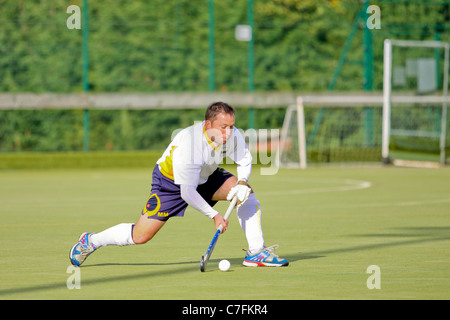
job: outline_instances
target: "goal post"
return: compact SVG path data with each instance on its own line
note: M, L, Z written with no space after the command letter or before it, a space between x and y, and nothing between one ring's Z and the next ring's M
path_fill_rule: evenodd
M366 94L359 95L345 94L326 94L322 95L307 95L297 97L295 105L291 105L287 108L281 132L279 154L277 158L281 167L288 167L306 168L310 163L355 162L379 161L381 152L381 117L382 103L381 96ZM369 116L371 121L367 120Z
M278 163L277 166L284 165L282 166L297 167L304 169L307 167L306 148L306 138L304 110L303 101L302 97L297 97L297 101L296 105L290 105L287 109L281 132L279 154L276 158ZM283 151L287 151L290 149L294 149L294 159L283 157Z
M438 41L424 41L402 40L384 39L383 87L383 119L382 142L382 162L404 165L411 163L415 166L421 166L420 162L424 162L424 166L430 166L430 161L412 161L401 159L394 159L391 155L390 148L392 136L396 135L406 140L422 140L422 144L432 144L432 141L438 141L439 157L438 164L444 166L446 162L447 116L448 92L449 52L449 43ZM432 130L422 123L407 124L410 119L404 119L393 127L392 118L392 105L400 106L400 102L409 106L410 117L419 115L425 112L423 106L428 107L428 112L435 113L440 112L440 121L436 121ZM431 58L409 58L411 53L405 55L403 65L393 68L393 48L413 48L416 52L419 48L434 49L428 55L436 54L436 50L444 50L443 69L438 68L439 60ZM415 94L399 102L393 99L393 82L397 87L406 86L408 74L414 76L414 80L417 85ZM426 94L439 91L438 83L442 78L442 90L440 95L431 96ZM422 105L422 110L413 112L413 108L418 108ZM431 111L430 106L441 110ZM404 113L406 118L406 111L401 110L398 114Z

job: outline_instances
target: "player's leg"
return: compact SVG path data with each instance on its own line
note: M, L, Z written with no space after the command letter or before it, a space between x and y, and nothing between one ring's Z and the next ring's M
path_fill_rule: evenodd
M123 246L126 245L134 245L133 236L132 237L134 225L133 223L121 223L98 233L83 233L78 242L71 249L69 256L71 263L76 266L80 266L85 261L88 256L100 247L104 246L113 245Z
M237 208L238 219L246 237L249 247L249 252L259 252L264 249L264 239L261 224L261 211L259 202L252 191L247 201ZM222 200L226 200L229 192L237 183L237 178L233 175L226 180L225 180L213 195L211 200L217 201Z
M69 257L73 265L80 266L85 261L87 257L97 249L104 246L114 245L121 246L140 244L145 243L152 239L155 234L161 229L165 222L155 219L148 219L147 214L142 214L136 224L130 223L122 223L98 233L83 233L77 243L71 249Z
M226 200L230 189L236 186L237 180L237 179L234 175L230 174L230 175L220 186L214 193L212 196L212 201L217 201Z
M177 187L162 175L156 165L152 177L152 192L145 206L137 223L122 223L98 233L83 233L78 242L72 247L69 256L73 265L80 266L90 254L100 247L104 246L115 245L122 246L147 243L157 233L171 216L182 216L187 205L176 191Z
M132 234L134 243L139 244L143 244L147 242L153 238L156 234L164 225L166 221L163 221L155 219L148 218L147 214L142 214L133 229L133 233Z
M247 266L286 266L289 264L287 260L281 258L273 252L278 248L278 244L270 247L265 247L261 221L261 214L262 214L260 202L256 198L255 193L252 191L246 202L237 208L237 214L239 222L247 240L249 248L243 264ZM228 194L231 188L235 186L237 182L237 178L233 176L226 180L214 194L211 200L226 200Z
M246 257L244 258L243 265L248 266L254 266L258 267L263 266L269 266L273 267L286 266L290 263L286 259L282 259L273 252L278 248L278 245L267 247L264 244L264 239L261 222L261 214L262 214L260 202L256 198L254 193L252 192L246 202L236 209L240 224L246 236L249 247Z
M158 217L158 210L162 207L159 198L156 194L152 194L143 210L137 224L129 223L122 223L98 233L83 233L79 240L70 251L70 260L75 266L80 266L90 254L100 247L112 245L123 246L147 243L163 226L169 217Z
M91 241L96 248L104 246L113 245L121 246L139 244L143 244L151 240L156 233L162 228L166 221L163 221L155 219L149 219L146 213L141 215L137 223L136 224L128 223L123 223L110 228L96 234L92 234Z

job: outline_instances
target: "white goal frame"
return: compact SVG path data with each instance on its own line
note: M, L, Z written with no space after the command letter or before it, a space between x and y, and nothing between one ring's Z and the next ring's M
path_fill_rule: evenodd
M297 138L299 142L299 163L290 163L286 165L290 166L299 167L302 169L306 169L307 165L306 152L306 136L303 97L297 97L297 105L290 105L287 110L283 123L281 132L280 147L277 156L276 155L277 167L280 167L281 156L285 148L287 139L288 131L288 127L292 117L292 115L295 111L297 112L298 134Z
M377 91L373 93L355 94L333 94L329 93L320 95L306 95L297 97L297 103L294 105L289 105L286 112L281 133L279 146L276 158L277 167L307 168L307 150L304 109L307 108L320 108L325 107L329 108L338 107L347 107L349 108L361 106L384 108L386 105L386 96ZM409 105L426 106L430 104L438 104L442 103L445 114L447 105L449 101L448 95L444 96L433 95L429 96L397 95L389 95L389 102L393 102L397 105ZM299 150L298 149L299 158L299 162L289 163L281 163L282 155L285 150L288 138L289 125L292 119L297 121L298 132L297 135ZM382 146L386 146L388 153L389 135L385 136L390 129L390 117L386 117L389 113L383 112ZM443 129L441 133L444 142L443 146L445 151L445 128L446 124L443 119L442 123ZM382 156L386 155L382 147ZM293 113L297 113L296 118ZM386 121L389 125L384 125ZM446 116L442 115L445 120Z
M439 100L435 101L442 104L440 141L440 165L444 167L446 160L446 154L445 150L446 144L446 132L448 93L449 52L450 45L446 42L436 41L422 41L385 39L384 44L383 88L383 117L382 140L382 159L383 163L391 163L391 160L389 156L389 146L391 130L391 104L393 101L393 97L391 96L392 88L392 50L393 46L402 47L420 47L444 49L444 68L443 72L444 76L443 83L443 89L442 96L432 96L419 96L412 100L411 103L416 103L418 98L430 101Z

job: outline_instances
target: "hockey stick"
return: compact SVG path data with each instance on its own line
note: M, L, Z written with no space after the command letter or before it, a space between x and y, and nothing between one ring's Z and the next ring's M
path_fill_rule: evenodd
M207 264L214 249L214 248L223 229L223 225L220 225L213 238L207 250L205 255L202 256L200 263L200 268L201 272L204 272ZM227 220L235 206L237 201L237 197L234 197L231 202L224 216L224 220Z

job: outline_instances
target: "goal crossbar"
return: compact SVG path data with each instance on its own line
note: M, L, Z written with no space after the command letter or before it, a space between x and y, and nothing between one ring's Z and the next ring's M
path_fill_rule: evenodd
M300 96L303 105L310 107L318 106L337 107L369 106L382 107L384 103L384 95L363 94L359 95L343 95L337 94L335 95L331 94L329 95L308 95ZM412 104L421 105L437 104L448 103L450 98L438 95L429 95L425 96L421 95L392 95L389 100L396 104L403 104L408 105Z

